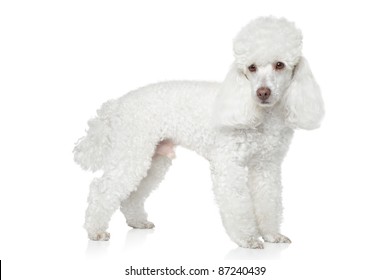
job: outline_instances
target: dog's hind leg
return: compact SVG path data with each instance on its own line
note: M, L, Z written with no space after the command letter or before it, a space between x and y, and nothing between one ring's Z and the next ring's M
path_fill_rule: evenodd
M85 227L91 240L99 240L106 241L111 237L107 231L109 222L113 214L120 206L121 201L125 200L130 194L140 183L142 179L146 176L151 160L148 162L136 165L133 161L132 167L137 166L137 172L129 166L129 162L122 162L115 167L105 172L101 178L97 178L92 181L90 188L90 192L88 200L89 205L86 211Z
M128 198L122 201L120 208L126 219L127 224L131 227L136 228L146 229L153 228L154 224L147 220L147 214L144 208L144 203L146 199L149 195L159 184L163 179L170 166L172 161L170 157L159 155L154 155L151 166L148 171L147 175L141 182L138 187L136 191L132 192Z

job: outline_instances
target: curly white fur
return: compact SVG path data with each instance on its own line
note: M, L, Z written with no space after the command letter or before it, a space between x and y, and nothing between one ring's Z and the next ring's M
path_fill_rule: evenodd
M238 35L234 41L235 60L223 83L199 82L169 82L150 85L131 92L121 98L105 103L99 111L97 117L90 121L87 135L79 141L74 150L75 159L83 168L95 171L100 169L104 171L102 177L94 179L91 186L85 224L90 240L108 240L110 236L106 231L112 215L119 207L126 218L128 225L137 228L150 228L154 226L147 218L144 208L144 201L150 193L163 179L174 157L174 146L180 145L195 151L209 160L216 198L227 234L240 246L251 248L263 248L260 237L269 242L290 242L288 238L278 233L282 217L281 188L281 164L286 153L295 128L312 129L319 126L324 113L322 98L307 61L301 55L302 34L293 24L284 19L265 17L250 22ZM259 88L268 88L271 93L267 100L260 100L258 93ZM283 62L284 69L275 69L276 62ZM249 71L248 66L255 64L257 71Z

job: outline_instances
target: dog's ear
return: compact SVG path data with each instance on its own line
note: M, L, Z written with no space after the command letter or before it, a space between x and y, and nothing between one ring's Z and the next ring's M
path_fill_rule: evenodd
M219 127L243 128L254 127L261 123L261 111L253 100L250 83L243 71L237 68L236 64L233 64L224 81L221 86L216 98L213 110L214 124Z
M300 128L309 130L318 128L324 115L324 106L320 89L314 78L308 63L304 57L301 57L294 70L293 77L290 86L289 86L283 99L286 124L292 128Z

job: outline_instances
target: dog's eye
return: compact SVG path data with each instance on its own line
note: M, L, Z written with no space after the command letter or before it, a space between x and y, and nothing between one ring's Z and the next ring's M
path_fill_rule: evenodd
M285 65L283 62L277 62L275 65L275 69L278 70L284 69Z
M249 66L248 69L250 72L256 72L257 68L255 64L253 64Z

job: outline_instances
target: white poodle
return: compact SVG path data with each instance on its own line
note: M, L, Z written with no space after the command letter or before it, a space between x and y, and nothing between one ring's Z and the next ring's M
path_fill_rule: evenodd
M102 177L94 179L91 184L85 226L91 240L108 240L110 236L107 230L110 218L119 207L126 218L128 225L134 228L151 228L155 226L148 219L144 207L144 201L163 179L171 164L175 146L179 145L197 152L209 161L213 183L213 188L224 226L231 239L241 247L254 248L264 248L259 236L266 242L291 242L288 238L279 233L279 229L282 217L281 186L281 166L296 128L311 129L318 128L325 111L319 88L312 74L307 61L301 54L302 36L294 24L282 18L262 17L251 22L243 28L234 41L235 60L223 83L205 82L167 82L150 85L131 92L118 99L107 101L97 113L97 117L89 121L89 129L86 136L79 141L74 150L75 161L85 169L104 171Z

